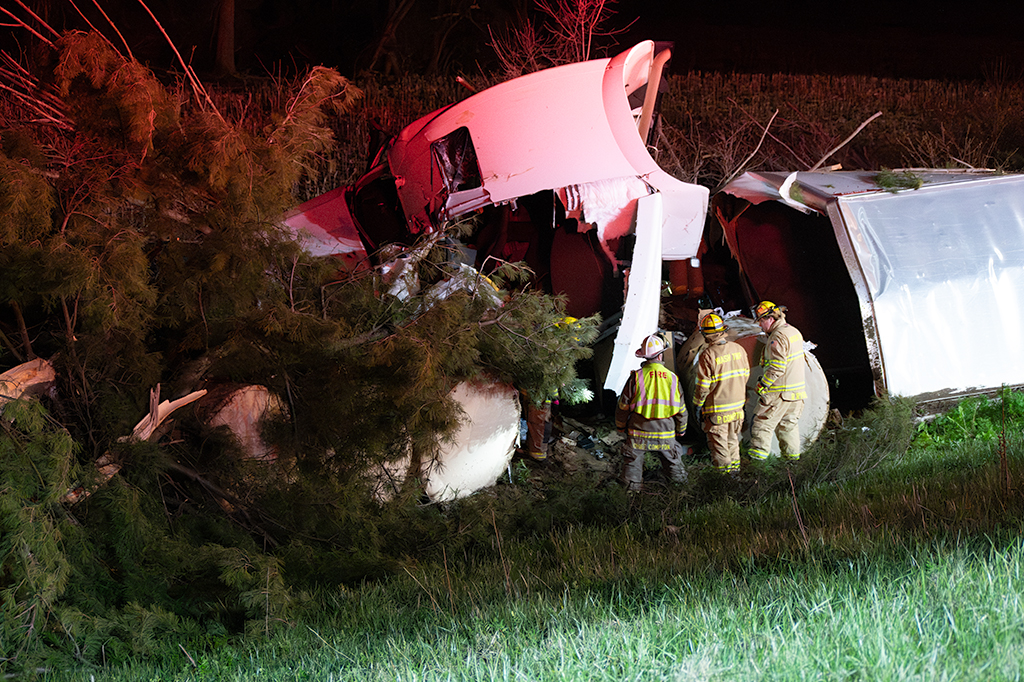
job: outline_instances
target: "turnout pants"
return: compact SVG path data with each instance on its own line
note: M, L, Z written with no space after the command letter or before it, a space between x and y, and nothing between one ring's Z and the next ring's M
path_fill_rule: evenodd
M639 490L642 484L644 460L645 456L648 452L656 453L660 458L663 470L667 478L672 482L681 483L686 481L687 476L683 462L684 451L681 445L675 439L664 442L668 449L655 449L651 446L645 447L634 447L628 438L622 445L621 453L623 461L621 480L628 490Z
M717 470L724 472L733 472L739 470L740 464L739 443L744 419L740 418L724 424L716 424L706 418L703 426L714 465Z
M545 401L540 407L528 402L526 411L527 415L526 419L528 428L527 433L527 452L530 457L536 460L546 460L552 429L551 417L552 413L551 401Z
M773 434L777 434L781 453L784 458L794 460L800 457L801 447L799 429L799 421L804 405L804 400L786 401L777 394L760 396L751 427L751 437L749 453L753 460L767 460L771 450L771 441Z

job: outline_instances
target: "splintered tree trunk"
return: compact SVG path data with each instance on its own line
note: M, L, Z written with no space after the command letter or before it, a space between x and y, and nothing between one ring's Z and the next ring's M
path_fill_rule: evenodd
M223 75L232 75L236 73L236 69L234 57L235 49L235 37L234 33L235 15L235 0L221 0L219 10L217 28L216 67L217 72Z

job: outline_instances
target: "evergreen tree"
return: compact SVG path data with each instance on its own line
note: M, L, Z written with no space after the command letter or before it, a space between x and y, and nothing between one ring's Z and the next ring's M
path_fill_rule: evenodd
M46 60L34 66L32 87L0 128L0 363L6 368L33 356L52 360L59 374L53 398L10 403L0 445L7 484L3 498L4 560L0 594L4 601L2 666L23 662L43 630L58 633L85 659L146 654L165 632L198 637L204 622L223 628L258 628L287 619L297 585L284 576L309 576L308 567L338 564L330 580L356 579L387 567L392 544L408 539L371 498L362 478L367 466L412 452L418 460L430 459L463 418L448 394L457 383L477 376L508 382L537 395L576 381L575 361L588 355L596 320L563 327L563 303L520 284L524 272L509 264L487 279L471 279L442 297L432 285L456 278L442 231L413 248L424 293L403 300L391 294L379 271L341 272L331 260L311 258L278 224L280 213L297 203L293 190L334 142L330 119L356 108L361 91L332 69L315 68L287 86L280 110L225 116L192 73L166 82L96 33L69 32L55 40ZM124 443L155 385L173 386L174 396L222 382L264 385L286 400L286 415L265 433L280 453L278 466L256 465L231 457L231 444L186 418L177 425L174 438L150 443ZM79 482L89 487L100 454L118 463L120 474L73 508L63 496ZM51 114L40 124L40 107Z

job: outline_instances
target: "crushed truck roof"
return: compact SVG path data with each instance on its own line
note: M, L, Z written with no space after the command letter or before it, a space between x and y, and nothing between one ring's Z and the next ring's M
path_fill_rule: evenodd
M573 236L556 235L547 264L553 274L553 293L566 295L578 318L600 311L586 307L601 300L607 269L615 273L621 289L628 289L604 382L605 388L618 392L639 360L632 354L642 339L658 329L662 261L689 259L698 253L710 194L706 188L678 180L662 170L651 155L647 140L652 139L663 69L671 53L667 46L644 41L613 57L553 67L501 83L438 110L407 126L378 154L372 169L352 187L339 189L301 205L284 217L283 223L297 234L312 254L341 256L351 263L366 263L367 252L396 241L411 246L417 235L438 230L463 215L500 206L518 210L523 200L545 192L551 197L546 228L552 234L562 227L561 216L579 223ZM627 236L636 243L620 264L611 245ZM587 230L596 233L599 247L594 253L578 251ZM623 272L631 263L628 288L622 282Z

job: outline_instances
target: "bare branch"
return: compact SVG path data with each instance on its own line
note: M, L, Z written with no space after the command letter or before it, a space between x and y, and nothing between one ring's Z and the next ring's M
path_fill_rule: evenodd
M720 183L718 187L715 191L716 192L737 176L750 161L759 150L772 123L778 114L780 109L776 109L768 123L764 128L762 135L756 147L746 159L735 169L733 173Z
M59 38L60 34L41 18L32 10L20 0L15 0L19 6L31 15L34 19L51 32L54 36Z
M182 66L197 97L204 100L210 108L220 119L226 123L226 121L215 105L199 79L196 76L192 68L186 63L175 45L166 32L163 26L143 0L138 0L141 5L153 20L155 24L165 38L177 57L179 62Z
M797 161L802 162L806 165L806 161L793 149L772 133L768 133L768 137L790 152ZM735 106L756 124L759 125L755 117L747 111L734 100L730 98L730 102Z
M96 35L102 38L113 51L124 58L111 41L102 32L97 29L80 9L74 1L75 0L68 0L72 7L77 11L79 15Z
M35 110L37 114L44 120L62 130L69 131L73 129L71 125L63 116L62 112L55 112L56 116L60 116L60 119L43 111L44 107L53 111L53 108L37 99L34 99L23 93L16 90L0 82L0 88L11 93L26 105Z
M129 58L134 61L134 57L126 40L117 27L102 8L97 0L93 0L93 3L110 25L121 40L124 45Z
M826 160L836 152L852 140L863 129L871 122L883 114L880 110L866 120L849 136L837 146L825 154L809 171L814 171L821 167Z

